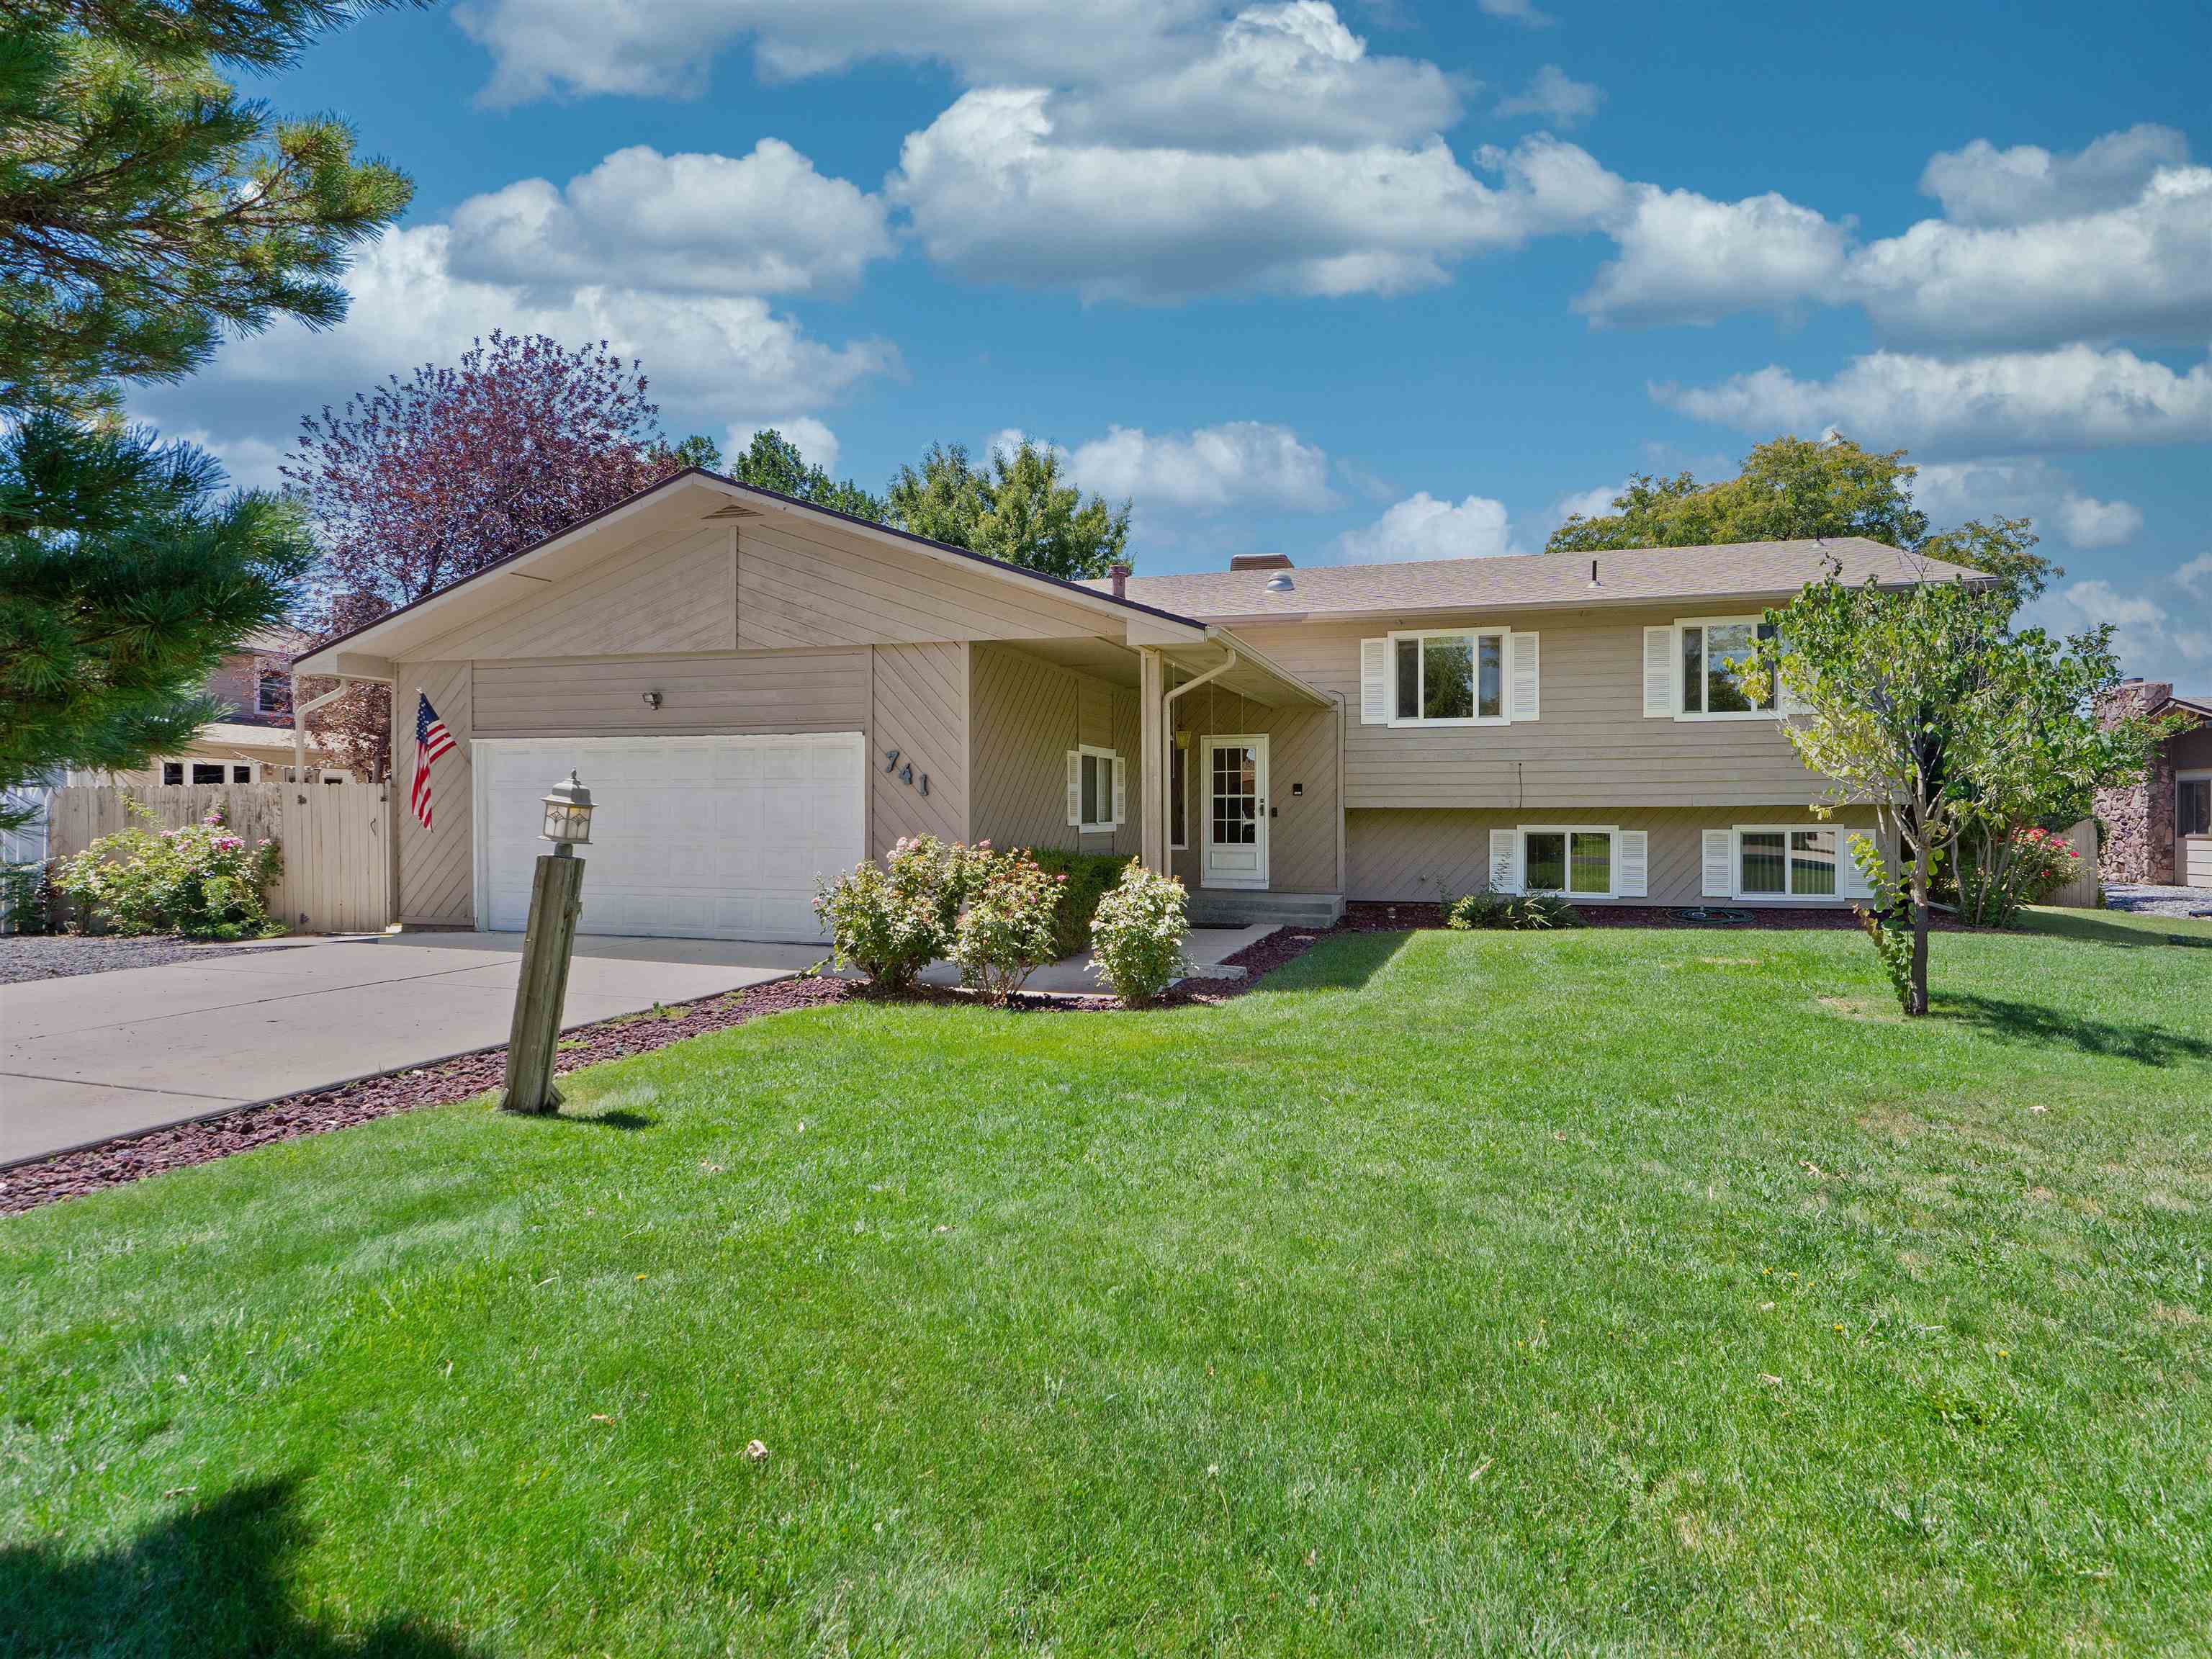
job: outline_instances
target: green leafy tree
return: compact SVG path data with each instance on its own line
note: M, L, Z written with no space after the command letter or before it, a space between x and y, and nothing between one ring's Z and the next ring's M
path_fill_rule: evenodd
M1127 501L1115 509L1094 493L1086 501L1079 486L1065 479L1058 451L1024 441L1017 447L995 450L987 467L975 465L963 446L932 446L919 468L902 467L888 494L891 521L915 533L1065 580L1097 579L1124 558L1132 509Z
M272 71L351 12L340 0L27 0L7 7L0 70L0 786L18 784L64 766L127 768L188 735L212 713L198 690L226 650L291 608L309 548L297 511L264 494L217 501L222 476L211 459L121 425L114 415L127 382L174 380L204 363L225 329L251 332L281 317L330 326L344 314L341 272L351 245L397 218L410 194L407 179L383 163L355 160L351 132L330 118L283 121L228 84L224 68Z
M1911 494L1917 471L1901 451L1875 453L1838 435L1815 441L1785 435L1753 448L1735 479L1701 485L1686 471L1665 478L1638 474L1613 501L1608 515L1571 515L1548 539L1547 551L1587 552L1644 547L1705 545L1766 540L1862 537L1996 576L2018 604L2033 597L2063 571L2031 550L2037 544L2031 520L1999 517L1935 533Z
M1764 700L1778 678L1786 697L1808 712L1784 726L1801 759L1824 783L1823 817L1845 805L1870 806L1901 854L1902 870L1892 871L1871 841L1855 837L1850 851L1877 895L1878 908L1860 911L1911 1017L1928 1012L1929 906L1940 875L1971 837L1988 847L2037 818L2079 808L2096 787L2141 772L2160 726L2141 719L2100 725L2094 707L2097 694L2118 678L2107 629L2060 641L2038 629L2012 631L2015 600L2009 588L1957 581L1923 582L1903 589L1846 586L1832 577L1808 586L1789 606L1766 613L1777 633L1744 676L1746 689Z
M693 434L672 446L664 446L666 459L672 466L680 468L696 468L707 471L720 471L721 465L721 453L719 445L704 434Z
M773 491L838 512L878 522L884 522L888 512L884 501L851 480L836 481L821 465L806 461L796 446L774 428L755 433L745 451L733 459L728 475L741 483Z

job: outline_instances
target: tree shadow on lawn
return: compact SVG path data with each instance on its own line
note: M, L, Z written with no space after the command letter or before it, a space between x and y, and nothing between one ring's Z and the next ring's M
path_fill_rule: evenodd
M296 1481L285 1479L243 1486L154 1525L131 1541L88 1558L51 1542L0 1550L0 1631L8 1631L7 1652L27 1656L115 1652L174 1655L281 1655L308 1659L466 1659L476 1651L408 1619L386 1620L358 1634L326 1629L293 1607L286 1581L288 1563L308 1540L308 1529L296 1514Z
M2151 1066L2166 1066L2185 1059L2212 1060L2212 1042L2154 1026L2092 1019L2036 1005L1972 994L1943 994L1936 1000L1938 1016L1960 1019L1996 1037L2069 1046L2090 1054L2133 1060Z
M2212 947L2212 927L2201 920L2151 916L2136 917L2134 925L2106 919L2094 913L2034 908L2025 918L2024 929L2032 933L2126 949Z
M1298 994L1335 989L1363 989L1413 938L1411 932L1362 931L1322 932L1308 951L1265 978L1252 988L1251 995Z

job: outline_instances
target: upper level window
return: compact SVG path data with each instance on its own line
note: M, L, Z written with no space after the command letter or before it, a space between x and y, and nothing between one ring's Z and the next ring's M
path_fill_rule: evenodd
M264 714L289 713L290 705L290 677L287 670L263 666L258 670L257 678L257 711Z
M1395 670L1394 720L1398 723L1504 723L1506 717L1505 665L1506 631L1502 630L1443 631L1394 635Z
M1681 713L1690 715L1752 714L1770 712L1771 700L1753 701L1740 686L1735 674L1754 659L1759 641L1773 640L1777 633L1774 625L1753 619L1733 619L1680 624Z

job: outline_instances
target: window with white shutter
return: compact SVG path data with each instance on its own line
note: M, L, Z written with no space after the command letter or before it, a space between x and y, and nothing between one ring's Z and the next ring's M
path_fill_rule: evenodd
M1083 753L1079 750L1067 751L1066 757L1066 823L1069 827L1079 828L1083 823Z
M1360 643L1361 687L1360 719L1363 725L1389 724L1394 714L1389 692L1389 641L1387 638L1364 639Z
M1534 721L1539 719L1539 635L1534 632L1516 632L1509 635L1510 660L1511 679L1510 719L1514 721Z
M1648 831L1620 831L1616 839L1615 867L1618 896L1623 897L1644 897L1648 896Z
M1512 829L1493 829L1490 833L1490 856L1489 883L1492 891L1518 894L1522 888L1519 833Z
M1126 820L1126 781L1121 757L1114 750L1085 745L1068 753L1068 823L1083 833L1110 832Z
M1703 896L1709 898L1729 898L1734 896L1733 841L1732 832L1725 829L1707 829L1702 834Z
M1646 718L1672 718L1677 711L1675 671L1675 630L1668 625L1644 629L1644 714Z

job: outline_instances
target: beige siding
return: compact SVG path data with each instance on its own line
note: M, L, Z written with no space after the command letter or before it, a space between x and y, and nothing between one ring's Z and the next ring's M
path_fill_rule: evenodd
M1702 831L1739 824L1796 824L1818 822L1805 806L1767 805L1741 807L1600 807L1575 812L1421 809L1353 811L1347 817L1347 899L1431 902L1481 890L1488 884L1488 840L1492 829L1547 823L1601 825L1648 832L1650 903L1685 905L1702 900ZM1875 833L1871 819L1845 816L1835 826L1846 832Z
M1141 793L1137 751L1139 714L1135 692L1049 664L1007 647L981 645L970 648L971 833L1000 846L1047 846L1135 855L1140 830ZM1116 748L1127 763L1127 817L1118 834L1080 836L1066 823L1066 755L1080 744Z
M467 926L472 922L472 775L469 748L474 734L471 664L465 662L404 663L395 690L393 812L398 830L399 872L398 920L404 923ZM433 769L433 828L424 829L410 807L413 774L413 715L418 694L426 694L457 744Z
M791 653L743 653L598 659L573 658L476 663L474 675L475 732L488 738L620 734L712 735L867 730L869 653L855 649ZM643 700L649 690L662 693L662 707L652 709Z
M901 837L927 834L948 840L966 840L968 831L967 647L957 643L874 647L873 654L870 848L879 856ZM887 769L889 750L901 753L897 770ZM903 782L900 775L910 764L915 782Z
M1547 616L1522 621L1540 636L1540 719L1504 726L1407 728L1359 724L1359 642L1400 625L1390 621L1242 628L1237 632L1291 672L1346 699L1346 796L1348 808L1583 808L1629 800L1650 807L1812 800L1818 787L1773 721L1681 721L1644 717L1641 684L1642 629L1677 620L1676 611L1599 617ZM1423 619L1421 627L1503 624L1510 617L1471 616L1459 619Z
M503 659L728 650L737 647L735 532L728 525L691 526L668 530L631 544L566 580L549 583L501 609L439 638L428 652L443 659Z
M745 521L738 537L738 643L746 647L770 648L836 645L1069 637L1119 631L1111 619L1056 595L1042 584L1012 584L988 570L963 567L826 526Z
M1171 725L1191 732L1188 816L1190 847L1172 855L1172 868L1188 887L1200 886L1200 848L1205 830L1200 738L1206 735L1267 734L1273 816L1269 821L1269 890L1281 892L1334 893L1337 891L1338 718L1335 711L1291 706L1268 707L1202 686L1171 705Z

